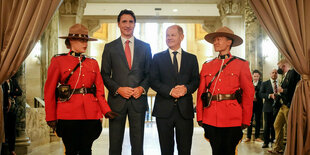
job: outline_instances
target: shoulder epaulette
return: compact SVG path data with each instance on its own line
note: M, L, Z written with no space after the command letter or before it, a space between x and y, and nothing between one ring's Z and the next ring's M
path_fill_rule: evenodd
M65 56L69 53L63 53L59 54L55 54L53 57L61 56Z
M235 56L236 58L242 61L247 61L245 59Z
M213 59L208 60L203 63L208 63L216 59L217 58L213 58Z

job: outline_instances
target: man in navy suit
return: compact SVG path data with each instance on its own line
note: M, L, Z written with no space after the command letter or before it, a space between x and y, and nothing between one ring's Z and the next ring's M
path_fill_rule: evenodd
M104 51L102 57L102 65L101 72L105 85L109 91L108 102L111 109L120 115L113 120L109 120L109 141L110 145L109 152L110 155L121 155L126 118L128 115L130 130L131 154L134 155L143 155L144 122L145 118L145 113L148 107L147 100L147 91L149 87L149 71L151 60L151 52L150 45L142 41L137 39L133 36L136 20L134 13L130 10L122 10L118 16L118 26L121 32L121 37L105 45Z
M278 85L277 76L278 78L277 70L275 69L273 69L270 74L270 79L266 81L263 82L261 88L259 92L261 97L265 99L263 106L264 118L265 123L264 130L264 143L262 147L263 148L267 148L269 143L272 143L275 137L275 133L273 125L275 119L276 113L275 115L275 110L273 106L278 100L277 99L277 89ZM271 135L271 139L270 137Z
M174 130L175 130L178 153L180 155L187 155L191 154L191 149L193 130L193 120L194 116L192 95L198 87L199 83L199 75L197 59L195 55L185 52L181 47L181 42L184 37L182 28L177 25L169 26L166 32L166 42L169 48L164 51L154 55L151 67L151 86L157 93L153 113L156 118L156 121L159 137L160 146L162 155L173 155L174 149Z

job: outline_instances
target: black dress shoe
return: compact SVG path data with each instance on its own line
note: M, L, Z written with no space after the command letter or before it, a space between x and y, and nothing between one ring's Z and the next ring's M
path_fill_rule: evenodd
M262 146L262 148L268 148L268 144L265 144L265 142Z

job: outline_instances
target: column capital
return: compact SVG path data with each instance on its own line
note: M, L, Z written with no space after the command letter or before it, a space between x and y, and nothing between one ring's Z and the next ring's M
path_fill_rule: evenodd
M59 13L62 15L76 15L78 6L79 5L79 1L73 0L64 0L62 4L59 8Z
M83 25L87 26L88 30L89 36L92 36L94 32L95 32L100 28L101 24L100 20L98 19L92 19L90 20L83 20Z
M244 2L241 0L221 0L218 4L217 6L219 10L220 14L221 17L223 18L227 16L239 16L241 15L242 17L244 10Z
M215 32L215 30L223 25L220 18L218 16L216 19L212 21L204 20L204 22L202 26L203 26L203 29L209 33Z
M244 0L244 12L245 22L246 28L250 27L250 25L254 23L255 24L257 25L258 23L257 18L252 8L250 7L249 2L248 0Z
M60 15L73 16L75 17L75 23L80 23L82 22L83 14L84 16L84 11L86 7L86 0L64 0L64 1L60 7L59 10Z
M86 7L86 1L84 0L78 0L78 4L76 16L76 23L81 23L82 22L83 14L84 16L84 11Z

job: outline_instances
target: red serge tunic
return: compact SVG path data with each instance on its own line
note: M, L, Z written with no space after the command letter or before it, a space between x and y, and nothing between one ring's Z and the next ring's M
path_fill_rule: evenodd
M69 100L65 102L60 101L55 99L55 92L58 82L63 83L70 73L79 62L79 57L72 56L68 53L67 55L54 56L48 69L47 79L45 84L44 93L45 105L46 117L46 121L53 121L58 119L69 120L78 120L99 119L103 117L102 115L104 115L111 110L104 97L104 86L102 78L100 73L98 64L96 60L90 58L86 58L81 65L81 70L80 77L78 80L80 69L78 67L71 77L68 82L68 84L73 90L76 84L76 89L83 87L90 88L94 83L96 86L96 98L92 93L82 94L73 94Z
M250 125L251 118L252 114L253 101L254 95L255 90L252 82L252 78L248 62L240 58L238 58L229 63L226 67L213 82L210 88L209 93L214 91L213 95L220 94L233 94L236 90L240 88L243 90L242 97L242 102L240 105L237 100L233 100L211 101L211 102L209 107L204 108L201 98L201 94L206 91L207 86L214 76L219 70L223 60L216 58L209 62L204 63L200 75L200 84L198 89L197 104L196 108L197 114L197 121L201 121L205 124L217 127L233 127L240 126L243 124ZM231 59L232 58L224 59L224 64ZM217 79L217 83L215 87L215 85Z

